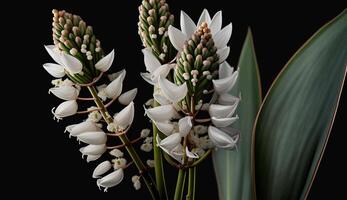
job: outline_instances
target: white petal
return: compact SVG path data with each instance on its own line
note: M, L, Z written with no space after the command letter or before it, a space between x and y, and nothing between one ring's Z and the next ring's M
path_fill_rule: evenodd
M162 106L158 106L153 108L145 109L145 113L152 121L159 122L168 121L172 119L176 114L176 112L172 105L164 105Z
M172 157L179 162L183 164L183 148L181 144L180 143L172 149L168 149L164 147L159 145L161 143L161 139L158 137L156 137L158 146L166 153Z
M218 98L218 103L222 105L232 105L236 103L238 101L240 101L240 98L237 97L229 94L228 93L225 93L221 94Z
M216 34L217 32L221 30L222 24L222 11L218 11L214 16L212 19L212 20L209 26L212 35Z
M103 191L107 192L107 189L111 187L113 187L117 185L123 180L124 174L123 170L124 169L120 168L102 178L97 180L97 185L103 187L105 187L105 190Z
M61 58L61 56L62 52L54 45L46 45L44 46L49 55L50 55L55 62L61 65L62 65Z
M105 173L111 169L112 165L109 161L105 161L101 163L94 169L92 176L94 178L100 178L100 174L101 175Z
M199 158L199 156L197 154L190 151L189 150L187 146L186 147L186 154L188 158Z
M118 126L123 129L125 129L131 125L133 121L134 117L134 104L132 101L130 104L123 109L116 115L114 119L114 123Z
M106 146L105 144L97 145L90 144L85 147L80 148L80 152L84 155L99 155L103 154L106 150Z
M166 135L167 136L171 135L174 129L174 125L172 123L168 122L155 122L155 124L159 131Z
M72 136L77 136L82 133L87 132L100 131L102 130L98 127L97 127L95 123L90 121L84 121L86 122L82 122L76 125L71 129L70 134ZM69 131L68 128L67 131Z
M220 63L224 62L227 58L230 52L230 47L227 46L221 49L218 49L217 52L217 56L218 54L219 58L218 62Z
M82 63L76 58L66 53L62 53L61 60L61 61L63 65L70 73L75 74L81 72L83 67Z
M183 99L186 95L188 91L188 89L186 85L186 81L183 85L178 86L173 83L169 81L165 78L161 77L159 77L158 84L159 82L159 86L162 92L171 102L176 103Z
M123 85L123 82L126 72L125 70L122 70L118 77L114 80L105 88L105 92L108 98L116 98L121 94Z
M153 55L152 50L150 47L148 47L142 50L142 51L144 55L144 61L146 68L147 71L151 73L152 73L161 66L161 64L159 60Z
M218 32L216 34L212 35L213 39L215 45L218 49L223 48L226 46L231 37L232 31L232 23L231 23Z
M43 68L51 75L56 78L61 78L66 75L65 74L64 67L60 65L52 63L45 63L44 65L43 63Z
M214 117L210 118L212 119L212 123L217 127L226 127L230 125L239 119L238 115L234 116L236 117L222 118L218 118Z
M231 117L234 113L238 105L238 102L234 103L236 104L231 105L227 105L211 104L209 108L209 112L210 116L218 118L227 118Z
M102 58L95 64L95 68L99 70L99 71L106 72L111 66L113 62L114 58L114 50L112 50L109 54Z
M108 75L109 80L112 81L116 79L117 77L122 76L123 77L123 81L124 80L126 73L125 69L119 71L115 73L113 73Z
M161 105L167 105L171 103L166 97L160 94L154 94L153 96L155 100L156 101Z
M187 40L187 36L179 30L171 25L168 28L168 33L170 41L172 44L176 49L176 50L181 51L186 40Z
M105 144L107 140L107 137L105 133L101 131L95 131L91 132L85 132L81 134L80 134L76 137L81 141L88 144L92 144L96 145Z
M76 113L78 109L78 105L76 101L74 100L70 100L62 103L58 106L54 112L54 116L58 119L76 114Z
M181 137L185 137L190 131L192 127L192 118L191 116L187 116L183 118L178 121L179 131L179 132L181 135Z
M171 69L172 69L174 65L170 64L166 64L164 65L163 65L156 69L151 75L151 79L153 83L157 83L158 82L158 78L161 77L166 78L166 77L169 73Z
M219 67L219 79L227 78L228 77L232 76L234 72L234 68L229 65L229 62L228 64L225 60L225 62L222 62Z
M211 80L213 81L213 83L215 91L219 94L228 93L234 86L237 80L238 76L238 71L234 72L233 75L222 79Z
M221 130L213 126L209 126L208 130L208 134L210 139L217 147L222 148L229 148L231 149L236 147L237 142L239 138L239 135L237 135L233 137L230 136Z
M180 24L182 32L188 37L191 37L193 35L197 28L195 24L191 18L183 11L181 11L180 20Z
M197 26L199 27L203 22L205 22L209 25L211 22L211 18L207 9L204 9L200 16L200 18L199 18Z
M175 133L171 135L170 135L164 139L160 141L159 146L169 150L174 148L175 147L180 143L181 139L181 135L179 133Z
M101 157L101 153L100 155L88 155L86 160L88 163L92 161L94 161Z
M60 86L58 87L54 87L50 89L49 88L49 92L51 92L57 97L64 100L76 100L79 94L79 90L76 88L72 86Z
M149 73L140 73L141 77L147 82L152 85L156 84L151 80L151 74Z
M133 89L128 91L124 93L120 96L119 96L118 100L120 103L124 105L128 105L129 103L133 101L136 96L137 92L137 88L135 88Z

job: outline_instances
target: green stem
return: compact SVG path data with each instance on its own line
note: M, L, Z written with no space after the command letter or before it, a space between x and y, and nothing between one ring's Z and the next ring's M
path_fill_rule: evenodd
M194 168L189 168L188 174L189 172L188 181L188 192L186 196L186 200L195 200L195 196L196 180L196 167L192 167Z
M184 169L180 169L178 173L177 181L175 191L174 200L182 200L184 189L185 180L186 172Z
M163 161L162 154L159 147L157 146L157 142L156 137L159 137L159 131L155 125L156 124L152 123L153 129L153 148L154 156L155 168L154 166L155 174L156 184L160 199L164 199L164 198L168 200L168 195L167 193L165 179L163 165ZM159 104L155 101L154 100L153 107L159 106Z
M119 136L119 138L124 145L128 153L134 162L137 168L142 176L141 176L147 187L149 191L152 198L153 199L159 199L158 194L155 188L154 181L153 179L147 171L147 167L144 165L139 156L132 145L128 145L130 144L130 142L128 138L125 134ZM88 88L91 94L94 99L94 101L100 110L100 112L107 124L109 124L113 122L113 118L112 117L108 112L102 101L100 99L97 94L97 92L94 86L89 86Z

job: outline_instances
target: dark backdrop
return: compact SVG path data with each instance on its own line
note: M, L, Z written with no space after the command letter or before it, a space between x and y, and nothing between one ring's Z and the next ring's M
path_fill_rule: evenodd
M51 77L42 69L41 64L52 61L44 49L43 44L52 44L51 33L52 8L63 9L81 16L88 24L92 25L97 36L101 41L107 52L114 48L116 53L114 64L112 70L116 71L122 68L126 68L128 72L125 85L125 90L135 87L139 87L139 91L135 102L137 106L137 115L132 129L135 135L144 125L149 126L142 116L143 111L141 104L151 96L151 87L140 78L139 73L144 71L143 58L141 51L141 44L137 34L138 1L113 1L113 5L108 1L98 1L89 2L83 1L47 1L40 3L18 3L16 9L12 8L14 13L20 17L18 21L10 15L5 16L11 28L5 30L8 35L14 35L13 39L7 41L11 47L17 48L10 52L12 56L20 53L21 57L16 56L15 63L20 66L19 76L13 79L15 83L20 85L21 93L17 87L13 92L22 95L16 99L12 96L4 99L12 100L20 107L15 113L10 112L10 119L17 119L13 127L17 132L12 133L17 145L5 151L14 152L10 154L11 163L6 165L15 170L16 176L5 171L4 175L9 177L5 179L12 195L23 194L27 196L50 198L92 198L104 199L109 198L118 199L126 197L137 197L141 199L149 199L144 185L140 192L134 190L129 177L136 171L127 170L126 178L121 185L111 189L106 193L100 192L91 176L95 163L87 164L78 152L79 146L76 141L68 139L67 134L63 133L64 127L72 121L68 118L57 124L52 118L50 111L52 107L57 106L60 101L46 93L50 86ZM330 1L311 7L300 6L293 3L267 4L252 6L250 2L241 6L238 2L217 0L209 1L198 1L174 0L170 2L172 13L176 14L176 25L178 22L180 9L186 11L196 22L203 8L207 7L212 14L221 9L223 10L223 24L233 21L233 33L230 44L232 49L227 62L236 65L239 54L246 32L247 26L252 28L262 81L264 95L277 74L287 61L294 53L316 30L342 11L346 7L346 3L334 3ZM344 89L332 134L310 195L308 199L336 199L345 194L343 185L338 183L345 174L345 154L344 144L345 124L347 117L346 98L346 89ZM205 161L198 173L198 199L216 199L217 192L212 167L209 161ZM169 177L172 183L175 179L175 171L171 170Z

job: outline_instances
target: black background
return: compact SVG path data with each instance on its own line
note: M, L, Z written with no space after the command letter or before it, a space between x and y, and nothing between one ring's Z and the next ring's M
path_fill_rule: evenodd
M83 1L47 1L35 4L29 3L19 3L16 8L11 8L20 19L16 20L9 15L6 16L11 28L6 30L7 35L12 35L13 39L3 42L9 42L8 47L13 48L9 56L16 56L15 64L10 67L20 66L17 75L12 82L21 86L14 90L8 87L4 90L11 89L10 97L6 99L17 106L15 112L10 112L8 117L12 123L16 120L15 124L10 126L17 130L6 135L15 136L10 140L17 143L5 152L11 152L6 165L15 170L15 173L4 173L9 190L13 195L20 194L35 197L54 198L89 198L94 197L99 199L128 197L129 198L150 199L144 185L140 192L133 189L130 178L136 171L127 170L125 180L117 187L110 189L108 193L100 192L91 176L95 163L86 163L78 152L79 146L76 141L68 139L67 134L63 133L64 127L74 121L68 118L57 124L52 118L51 108L58 105L61 101L52 96L47 94L51 78L41 66L45 62L53 62L44 49L43 44L52 44L51 33L52 8L63 9L81 16L88 24L93 26L96 35L101 41L107 52L114 48L116 53L114 64L112 70L117 71L123 68L127 69L127 77L125 83L125 91L134 87L139 87L139 91L135 102L137 106L137 113L130 137L134 137L145 126L150 126L143 117L142 103L151 96L151 87L140 78L139 72L145 71L141 49L141 43L137 33L137 22L139 1L113 1L113 5L108 1L98 1L89 2ZM219 0L203 1L170 0L171 11L176 17L176 26L178 23L180 10L185 10L196 22L203 8L208 8L212 16L217 10L223 10L223 25L233 21L233 34L230 42L231 52L227 61L235 66L248 25L252 28L261 76L264 95L280 70L294 53L316 30L338 14L346 7L346 2L335 3L331 1L323 3L315 2L315 6L304 6L292 3L267 4L252 6L248 2L243 5L236 1L232 2ZM346 175L344 138L347 115L346 100L346 89L344 89L330 139L323 159L311 192L309 199L340 199L344 194L343 184L338 184ZM212 167L209 161L205 161L198 173L198 199L217 199L217 192ZM173 184L175 180L175 170L169 170L169 179ZM20 97L12 96L19 93Z

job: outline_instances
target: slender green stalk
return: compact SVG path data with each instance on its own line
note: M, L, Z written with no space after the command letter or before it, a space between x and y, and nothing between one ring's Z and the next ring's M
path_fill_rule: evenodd
M134 162L140 173L149 191L152 198L153 199L160 199L157 191L155 187L153 178L150 175L147 171L147 167L144 165L139 156L132 145L127 145L131 143L130 142L127 136L124 134L125 135L120 135L119 138L123 144L124 144L127 151ZM94 101L99 109L102 116L108 125L109 124L113 122L113 118L112 117L108 112L102 101L100 99L97 94L97 92L94 86L89 86L88 88L91 94L94 99Z
M186 200L195 200L195 196L196 180L196 167L191 167L193 168L189 168L188 174L189 172L188 179L188 192L186 196Z
M154 156L155 168L154 166L155 174L156 184L160 199L164 199L164 198L168 200L168 195L167 193L165 179L163 165L163 160L161 152L159 147L157 146L156 137L159 137L158 132L159 134L159 131L155 125L156 124L152 123L153 129L153 148ZM155 101L154 100L153 107L159 106L159 104Z
M175 191L174 200L182 200L184 189L185 181L186 171L184 169L180 169L178 173L178 175Z

